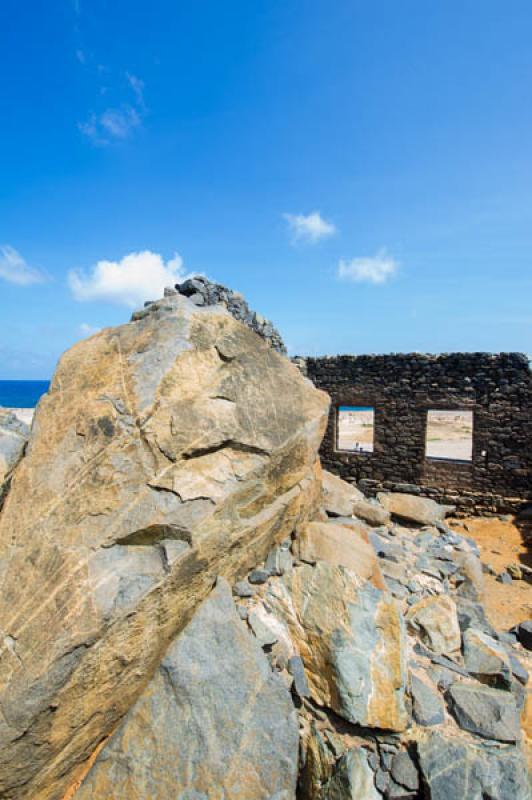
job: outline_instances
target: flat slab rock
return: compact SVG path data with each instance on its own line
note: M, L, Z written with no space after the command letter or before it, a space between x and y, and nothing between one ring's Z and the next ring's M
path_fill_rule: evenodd
M521 736L519 715L514 697L509 692L480 686L455 683L449 688L447 697L450 710L460 726L465 730L483 737L504 742L514 742L519 741Z
M381 505L394 516L423 525L430 525L438 522L442 522L447 514L454 510L454 506L447 506L441 505L430 499L404 493L396 492L381 492L376 495Z
M74 796L74 800L133 800L191 798L195 800L294 800L297 779L299 735L297 715L288 691L271 669L265 656L238 616L227 581L219 579L216 587L195 613L193 619L168 650L154 678L100 754L86 778Z
M368 536L363 526L356 520L351 520L352 524L337 524L335 520L343 518L334 518L327 522L309 522L302 527L296 544L298 555L301 560L312 564L322 561L343 566L357 575L363 580L368 580L381 589L385 587L378 560L373 547L368 540Z

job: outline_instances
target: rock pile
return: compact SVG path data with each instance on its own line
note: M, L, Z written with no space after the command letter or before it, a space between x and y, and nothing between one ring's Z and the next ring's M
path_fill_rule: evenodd
M203 276L199 275L165 290L165 296L171 296L177 293L187 298L198 307L217 305L225 307L234 318L246 325L272 346L279 353L286 354L286 348L280 334L270 321L257 312L251 311L243 295L219 284L210 281ZM133 313L133 319L140 319L146 312L145 310ZM149 309L153 303L147 302L144 309Z
M9 800L296 800L529 800L525 757L530 631L526 623L507 634L494 630L484 614L482 571L475 543L446 525L447 508L419 497L385 495L373 499L321 468L316 456L327 419L328 401L297 369L222 308L176 293L149 305L132 323L83 341L62 358L50 391L38 408L30 451L17 468L0 519L0 555L4 590L0 604L0 796Z

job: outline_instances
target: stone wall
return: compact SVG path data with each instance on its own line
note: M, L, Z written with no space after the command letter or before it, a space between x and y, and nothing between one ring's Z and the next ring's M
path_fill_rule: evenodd
M528 358L522 354L453 353L440 355L408 354L320 357L295 360L317 387L328 392L332 400L328 426L321 453L324 466L347 480L357 483L370 495L383 488L415 492L447 502L457 503L460 509L481 512L510 512L532 499L532 376ZM427 414L428 409L464 409L473 411L473 450L471 462L425 458ZM340 405L371 406L375 409L374 447L373 453L339 451L337 447L337 410Z

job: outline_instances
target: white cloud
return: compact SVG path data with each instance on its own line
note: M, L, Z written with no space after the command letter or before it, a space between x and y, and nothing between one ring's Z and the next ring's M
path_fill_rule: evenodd
M82 323L80 326L80 332L84 337L88 337L93 335L99 332L101 329L90 325L86 323Z
M100 260L94 265L88 275L79 270L71 270L68 275L68 282L75 299L79 301L100 301L135 307L147 300L155 300L162 296L165 287L182 281L190 275L184 272L183 261L177 253L167 262L158 254L148 250L140 252L134 252L125 256L119 261Z
M341 280L356 282L366 282L376 284L382 284L386 282L395 275L398 269L398 262L392 257L387 254L385 249L381 249L375 257L357 258L347 261L342 260L339 262L337 276Z
M8 245L0 246L0 277L9 282L17 285L24 286L37 283L41 283L46 280L46 276L39 270L29 265L18 251L14 248Z
M292 214L286 213L283 215L289 226L294 241L302 241L313 244L324 238L328 237L336 233L336 228L334 224L325 220L317 210L307 215L301 214Z

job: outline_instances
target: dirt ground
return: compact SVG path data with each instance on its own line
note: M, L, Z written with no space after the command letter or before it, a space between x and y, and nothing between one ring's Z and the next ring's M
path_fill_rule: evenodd
M460 520L449 520L449 525L462 535L470 536L479 545L482 563L491 565L497 573L504 571L510 563L523 564L532 568L532 539L528 539L528 547L525 540L532 535L532 528L526 529L512 521L486 518L469 518ZM525 580L513 580L511 584L506 585L496 581L496 577L485 573L485 595L484 600L489 619L495 628L504 631L521 621L532 618L532 585Z

